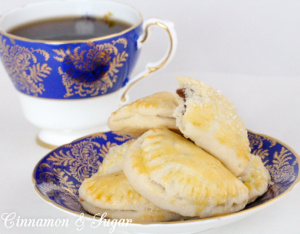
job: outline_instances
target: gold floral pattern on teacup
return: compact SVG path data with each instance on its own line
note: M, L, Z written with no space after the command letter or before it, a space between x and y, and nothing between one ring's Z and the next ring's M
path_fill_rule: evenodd
M89 42L81 46L71 49L70 46L66 49L52 50L58 55L53 58L64 64L57 69L62 78L62 82L66 89L65 98L71 97L78 94L81 97L102 95L107 93L108 89L113 87L118 78L117 74L128 58L128 54L124 51L120 52L116 46L117 42L123 44L125 50L127 46L127 41L124 37L112 42L113 43L96 44L93 42Z
M22 91L27 94L35 96L41 95L45 90L43 82L45 78L49 76L52 70L52 68L46 63L49 59L49 54L45 51L41 49L36 49L23 47L18 45L12 40L12 45L6 45L6 39L3 39L0 35L0 52L3 63L8 73L12 79L13 83L18 90ZM39 62L37 61L42 61L36 57L41 56L44 60L45 63Z

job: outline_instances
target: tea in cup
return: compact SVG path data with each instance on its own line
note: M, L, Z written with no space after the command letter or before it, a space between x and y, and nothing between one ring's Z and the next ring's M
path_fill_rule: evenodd
M0 54L1 60L16 89L26 118L34 125L41 129L38 135L38 141L49 147L55 147L92 133L108 130L106 123L111 113L128 101L128 91L136 82L163 67L171 60L175 52L176 44L176 34L172 23L157 19L151 19L144 21L139 11L127 5L112 1L94 0L53 0L55 1L33 3L10 11L0 16ZM141 47L148 37L149 29L152 25L162 28L168 33L170 41L169 51L165 57L155 65L146 65L146 70L135 76L130 75L139 57Z

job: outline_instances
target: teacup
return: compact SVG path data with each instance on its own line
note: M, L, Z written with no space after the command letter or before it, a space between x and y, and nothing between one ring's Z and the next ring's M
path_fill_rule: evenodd
M61 145L88 134L107 130L107 120L111 113L128 101L128 91L136 82L163 67L172 59L176 46L176 34L172 23L157 19L149 19L144 22L140 12L129 6L112 1L92 0L55 0L53 1L32 3L5 13L0 18L0 54L2 62L16 89L26 118L34 125L41 129L37 138L39 142L51 147ZM107 19L108 15L110 21L120 20L131 26L119 32L106 36L75 40L60 40L32 39L10 33L14 28L36 21L76 16L74 17L102 18ZM146 66L146 70L135 76L130 75L137 61L142 46L148 36L148 29L152 26L162 27L168 34L170 41L170 46L167 55L156 64Z

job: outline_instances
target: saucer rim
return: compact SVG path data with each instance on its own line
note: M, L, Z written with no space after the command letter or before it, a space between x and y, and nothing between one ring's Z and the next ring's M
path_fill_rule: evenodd
M289 188L279 195L269 200L262 204L249 208L245 210L244 209L233 213L225 214L218 216L209 217L205 218L192 219L172 221L160 222L133 222L129 225L147 225L147 226L164 224L165 225L173 225L192 224L199 223L197 224L205 223L216 220L225 219L229 219L236 216L238 219L240 214L245 216L265 207L277 201L293 190L296 185L300 182L300 177L299 172L297 178L290 186ZM66 208L56 203L49 198L43 195L37 186L37 182L35 178L36 172L38 167L42 161L46 158L53 152L65 146L65 145L72 144L78 141L94 136L101 134L105 134L110 132L115 133L111 131L107 131L105 132L101 132L90 134L86 136L77 139L67 144L62 145L54 149L39 160L34 169L32 175L32 180L34 187L38 194L43 200L57 208L70 214L78 216L82 215L87 218L94 221L97 217L93 216L93 215L75 211ZM280 144L285 147L291 152L292 152L295 157L298 164L300 164L300 156L289 146L283 142L273 137L267 135L254 132L250 130L246 130L250 133L261 136L272 140Z

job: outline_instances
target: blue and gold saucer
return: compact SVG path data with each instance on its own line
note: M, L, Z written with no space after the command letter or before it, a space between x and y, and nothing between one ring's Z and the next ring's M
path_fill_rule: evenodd
M131 138L126 135L118 135L112 132L105 132L88 136L77 140L69 144L64 145L54 150L44 157L36 166L33 172L33 181L38 194L48 202L63 210L79 215L83 213L86 218L93 218L93 216L86 212L82 207L79 201L78 189L85 178L88 178L97 171L110 147L124 143ZM199 231L218 226L238 220L251 214L272 203L288 193L299 181L299 156L291 149L283 143L269 136L248 132L252 153L261 157L272 178L271 183L267 192L252 203L248 204L245 209L235 213L211 218L183 220L174 222L158 223L153 224L156 228L157 225L175 228L186 230L190 226L192 230ZM151 223L147 223L147 225L143 225L143 231L154 231L151 227ZM134 229L142 225L140 224L132 224Z

